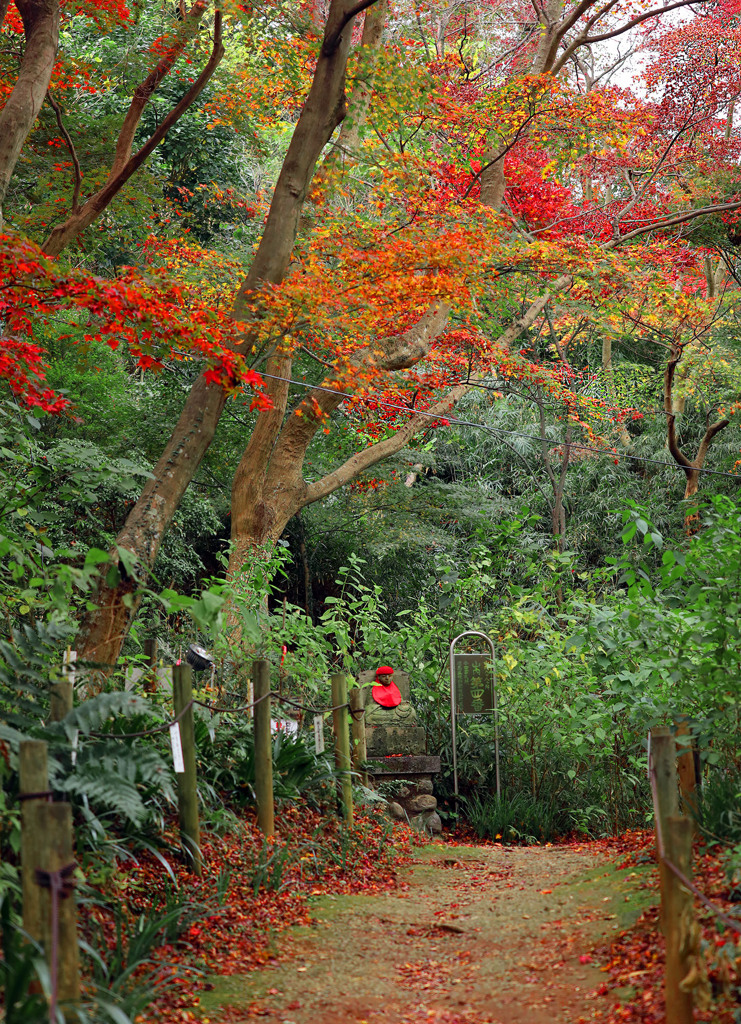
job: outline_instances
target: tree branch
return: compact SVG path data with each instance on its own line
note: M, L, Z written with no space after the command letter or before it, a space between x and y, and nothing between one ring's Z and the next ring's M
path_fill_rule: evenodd
M213 48L208 62L201 73L180 101L167 115L146 143L131 157L115 176L110 176L104 187L88 199L78 211L52 230L42 246L47 255L56 256L75 237L95 220L99 214L103 211L159 144L171 128L193 104L215 71L224 54L222 39L222 12L217 10L215 15Z
M710 119L709 117L703 117L698 120L686 122L673 135L645 181L625 208L621 209L615 219L615 225L619 226L620 222L626 218L628 213L634 208L657 175L667 159L671 151L684 132Z
M140 85L136 88L119 134L108 181L117 177L129 161L135 133L144 110L151 97L163 80L168 75L194 35L207 9L207 0L197 0L185 17L163 57L155 68Z
M47 100L54 111L59 129L64 138L73 163L74 175L74 186L71 207L72 213L78 209L81 184L82 178L80 165L72 139L62 120L62 113L60 105L55 101L49 88L46 95Z
M672 400L674 379L677 366L682 356L681 348L672 353L665 367L663 396L664 410L667 416L667 441L670 453L677 464L683 468L687 474L693 467L689 459L684 455L679 447L676 435L675 424L676 417L674 413Z
M730 424L730 419L724 418L707 427L706 431L701 441L694 463L696 468L702 468L710 445L714 437L723 430Z
M570 43L551 69L552 74L557 74L575 51L584 45L590 44L619 36L646 20L668 12L694 4L698 0L677 0L677 2L656 8L637 16L613 30L593 36L587 34L589 27L596 22L597 18L589 22L587 28Z
M278 445L293 455L298 451L305 451L326 416L339 407L347 398L346 388L357 389L359 380L379 372L391 372L413 366L427 355L431 344L446 327L450 307L442 301L429 309L417 323L401 334L381 341L374 350L366 346L352 355L345 368L334 367L334 374L322 383L329 389L305 396L298 404L286 423Z
M444 416L468 390L468 385L459 385L451 390L446 396L428 409L425 416L412 416L408 422L391 436L354 455L339 467L319 480L308 485L304 505L320 500L355 478L361 473L404 447L415 433L430 422L429 415Z
M708 216L732 211L741 208L741 200L730 203L717 204L690 211L684 214L669 217L662 221L655 221L650 224L635 229L612 240L613 245L617 245L651 231L660 230L679 224L684 223L701 216Z
M338 26L325 36L322 46L322 52L324 56L331 57L339 44L341 35L346 26L359 14L366 10L375 4L379 0L361 0L340 16L340 21Z

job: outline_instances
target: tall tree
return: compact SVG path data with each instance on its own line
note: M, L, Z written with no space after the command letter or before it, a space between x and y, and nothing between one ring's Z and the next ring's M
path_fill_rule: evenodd
M235 474L232 492L232 573L237 573L254 545L276 540L294 514L400 449L435 416L444 417L488 365L475 333L465 339L471 359L465 381L446 389L442 380L428 393L427 406L398 425L394 432L356 453L319 480L305 480L303 468L311 440L349 395L394 378L392 374L426 365L439 338L446 337L451 305L462 280L452 271L447 288L435 282L435 274L425 274L426 292L407 304L412 320L402 332L378 334L365 345L320 351L329 368L319 390L307 394L290 409L291 379L296 356L291 342L262 343L261 320L265 315L265 290L284 282L319 158L346 113L345 82L352 21L363 5L331 4L309 93L302 109L273 196L264 232L250 270L236 297L234 316L250 324L238 343L242 351L257 348L264 356L266 388L273 408L261 411ZM485 117L463 136L463 144L481 155L471 183L477 193L477 209L499 212L505 199L507 158L522 150L541 118L548 126L554 79L579 47L619 35L652 16L685 4L650 9L599 30L596 24L609 12L587 2L569 10L556 1L538 10L541 32L520 55L517 78L504 78L504 110L509 126L491 131ZM116 543L136 554L142 575L153 563L164 531L213 434L224 405L224 394L200 380L195 384L167 448ZM82 650L91 661L113 662L136 608L137 579L129 578L116 588L103 588L99 608L84 624ZM567 292L576 280L573 273L557 273L498 332L497 351L504 354L533 325L554 296ZM356 147L364 119L384 116L370 102L374 57L381 36L376 27L366 35L362 66L364 70L357 87L350 146ZM649 230L633 196L621 204L617 222L601 220L605 253ZM454 109L464 110L467 84L465 71L446 86ZM653 209L654 224L671 223L677 215L661 203ZM495 69L489 90L479 89L485 110L489 95L499 96L502 84ZM538 260L536 236L530 235L528 259ZM283 331L279 321L270 321L279 338ZM553 212L556 220L569 212L562 209ZM342 152L343 133L334 152Z
M389 36L380 51L382 13L371 14L374 3L332 0L317 48L312 79L279 174L259 245L234 302L233 351L263 368L270 408L260 410L234 478L232 506L234 572L254 544L277 539L290 517L406 444L416 431L443 415L495 365L515 375L530 373L556 391L565 389L560 376L518 357L515 343L551 305L563 317L569 295L582 305L592 303L597 318L606 295L618 302L642 260L618 257L617 251L648 233L736 207L721 198L703 209L694 208L692 189L678 199L658 150L649 173L650 188L619 196L606 208L595 208L559 181L581 173L578 160L594 148L588 136L601 132L626 153L642 112L629 113L598 91L579 97L569 82L571 59L581 48L615 37L686 2L619 13L617 5L585 1L568 7L557 0L535 7L537 28L522 8L523 25L502 27L493 37L483 16L474 36L469 16L449 20L433 55L426 41L425 11L406 21L422 38L419 44ZM228 395L205 373L196 380L170 440L118 538L113 560L121 563L120 580L109 574L83 627L78 647L86 659L110 665L115 659L137 609L139 589L151 569L167 526L213 437ZM368 410L374 388L410 410L389 431L318 479L305 479L304 463L312 440L351 394L355 409ZM350 111L333 151L341 156L377 137L378 149L362 166L373 180L361 189L347 172L360 154L329 161L311 192L319 161L348 112L346 84L355 20L366 10L366 19ZM318 389L290 404L298 354L305 349L328 370ZM60 246L99 213L94 195L68 218L47 244ZM111 181L129 164L132 135L114 162ZM409 74L396 89L391 65ZM457 57L446 52L442 39L456 39Z

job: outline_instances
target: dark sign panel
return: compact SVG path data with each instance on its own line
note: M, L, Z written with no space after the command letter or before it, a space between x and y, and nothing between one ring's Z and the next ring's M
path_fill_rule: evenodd
M490 654L454 654L455 690L458 713L478 714L494 712L494 688L492 658Z

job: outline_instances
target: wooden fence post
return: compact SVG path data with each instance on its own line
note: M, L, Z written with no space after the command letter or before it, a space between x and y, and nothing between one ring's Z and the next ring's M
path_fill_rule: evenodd
M664 861L669 860L686 875L689 866L689 856L686 850L686 833L688 828L691 843L692 824L689 819L680 818L678 812L677 753L675 740L668 728L662 727L651 730L651 767L655 788L654 810L658 852L661 901L660 923L666 946L665 990L666 1002L666 1020L672 1024L691 1024L693 1017L691 993L682 992L678 985L685 976L686 953L682 953L682 927L681 914L685 901L682 885ZM677 857L683 862L678 864Z
M349 699L351 712L352 762L353 769L359 774L363 785L367 786L368 782L367 774L363 771L361 766L367 759L367 750L363 693L360 687L355 686L350 689Z
M60 1003L76 1003L80 997L79 964L79 952L77 932L77 913L75 897L71 885L69 893L63 898L61 894L57 896L57 935L55 944L52 935L52 905L54 898L49 887L40 887L44 906L48 909L47 926L44 945L50 971L54 970L52 955L56 950L56 988L57 998ZM42 820L45 834L43 860L39 866L47 873L55 873L74 864L74 851L72 809L68 802L38 804L34 811ZM72 1009L64 1018L69 1021L77 1021L77 1016Z
M340 673L331 675L331 687L333 711L333 720L335 755L335 762L340 775L338 787L341 805L345 822L350 826L353 821L353 804L351 774L350 739L348 720L347 699L347 682L344 674Z
M686 738L690 741L677 745L677 764L679 779L679 785L685 812L692 817L696 828L698 811L696 785L695 761L689 721L686 716L676 719L676 729L675 736Z
M157 670L158 646L158 641L156 637L145 638L143 645L143 652L147 660L147 664L144 670L144 679L143 688L145 692L153 693L157 692L158 685Z
M666 948L665 989L665 1002L666 1020L672 1024L693 1024L693 990L683 991L679 984L688 976L697 950L693 949L692 932L693 915L692 911L693 899L692 894L672 871L669 876L665 891L662 895L662 914ZM689 879L691 875L691 862L693 823L689 817L672 815L667 819L664 840L666 857Z
M663 932L666 936L666 923L664 919L667 892L672 882L672 874L663 862L662 853L665 847L669 818L679 814L676 768L676 745L670 730L665 727L658 727L651 730L651 767L655 781L655 803L654 810L661 899L661 908L660 923Z
M274 806L272 764L271 710L270 685L270 666L268 660L254 660L252 670L253 692L256 703L253 710L254 735L255 793L257 804L257 817L258 827L266 837L274 835Z
M669 728L659 727L651 730L651 754L652 770L655 777L657 804L654 809L656 821L657 839L660 834L663 843L667 825L667 818L679 814L676 762L676 744Z
M73 894L53 896L50 884L40 884L45 877L74 865L74 851L72 811L68 803L51 803L44 793L48 790L47 745L44 741L22 741L20 745L20 794L41 794L22 801L22 825L21 848L23 898L23 926L28 935L43 946L52 978L56 975L56 995L59 1003L75 1003L80 997L76 902ZM55 901L57 919L55 936L52 909ZM67 1019L74 1020L76 1016L73 1010ZM37 875L37 869L43 873L41 880Z
M200 832L197 787L196 764L196 753L194 727L192 672L189 664L174 665L172 670L173 690L173 704L176 717L180 715L179 724L183 758L184 771L177 774L177 783L179 818L181 843L195 874L200 876L202 872L202 856L200 846Z
M50 710L50 720L53 722L60 722L73 708L73 683L69 681L65 680L56 683L51 687Z
M63 679L52 685L50 703L50 721L59 722L72 710L75 678L75 667L77 652L68 648L64 653L63 668Z
M46 742L38 740L20 741L19 750L19 791L21 798L21 866L23 927L31 938L39 942L44 943L44 911L42 905L42 891L36 882L35 871L42 863L42 832L35 811L39 805L48 802L48 763ZM32 799L27 798L29 794L40 794Z

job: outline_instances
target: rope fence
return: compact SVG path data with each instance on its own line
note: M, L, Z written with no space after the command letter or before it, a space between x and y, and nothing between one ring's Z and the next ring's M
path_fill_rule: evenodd
M129 739L140 738L164 732L180 721L189 708L197 705L215 713L239 713L254 709L265 700L271 698L278 702L312 714L319 715L329 714L346 708L355 721L365 715L365 708L353 709L349 702L338 704L325 708L317 708L286 697L275 691L270 691L251 702L235 707L220 706L194 698L189 701L173 718L161 724L148 729L124 733L92 731L85 734L94 738L117 739Z
M162 724L149 729L126 733L111 733L96 731L92 731L86 734L96 738L115 739L130 739L143 737L155 734L169 730L171 726L179 722L188 710L196 702L192 700L181 709L179 713L170 720Z
M729 928L741 935L741 922L730 917L707 897L684 872L683 872L666 856L663 833L661 825L661 817L658 810L659 804L656 769L651 759L649 767L649 777L654 807L655 830L657 845L657 851L659 858L681 883L699 899L701 903Z

